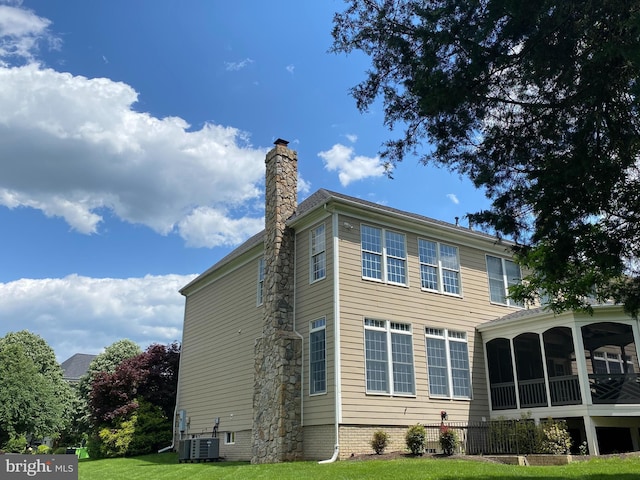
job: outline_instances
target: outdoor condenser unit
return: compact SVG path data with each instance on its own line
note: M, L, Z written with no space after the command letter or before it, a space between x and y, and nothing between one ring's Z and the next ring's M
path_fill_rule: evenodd
M178 450L179 464L190 460L191 456L191 445L192 439L186 439L184 440L180 440L178 444Z
M197 438L191 439L191 454L190 459L197 461L211 461L219 459L219 438L205 437L203 438Z

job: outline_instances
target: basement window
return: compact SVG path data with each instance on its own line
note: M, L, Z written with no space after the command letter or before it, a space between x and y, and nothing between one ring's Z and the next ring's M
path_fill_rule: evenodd
M225 432L225 444L230 445L235 444L235 432Z

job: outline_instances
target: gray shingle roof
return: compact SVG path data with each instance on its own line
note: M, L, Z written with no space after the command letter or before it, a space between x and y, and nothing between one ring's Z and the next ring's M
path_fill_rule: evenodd
M97 355L77 353L60 364L63 371L63 378L67 380L76 381L80 379L88 370L89 365L96 356Z

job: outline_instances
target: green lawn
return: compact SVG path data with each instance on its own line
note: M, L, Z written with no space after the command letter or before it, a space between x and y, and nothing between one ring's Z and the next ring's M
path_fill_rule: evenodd
M266 465L253 465L235 462L191 463L178 463L176 454L159 454L133 458L97 460L81 460L79 464L79 480L189 480L236 479L319 480L362 479L389 480L416 479L481 480L522 478L540 480L578 479L583 480L640 480L640 457L593 459L587 462L576 462L563 466L533 467L510 466L486 462L450 459L416 458L405 458L397 460L345 461L322 465L312 462L302 462Z

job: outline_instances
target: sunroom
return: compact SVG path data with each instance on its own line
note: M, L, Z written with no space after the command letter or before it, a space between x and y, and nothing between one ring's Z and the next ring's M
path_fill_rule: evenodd
M625 314L622 307L614 305L598 305L593 307L593 314L567 312L557 315L541 308L521 311L478 326L484 348L491 417L515 418L530 416L537 421L550 417L565 420L572 435L575 448L585 441L591 454L640 450L640 391L638 354L636 347L640 340L638 321Z

